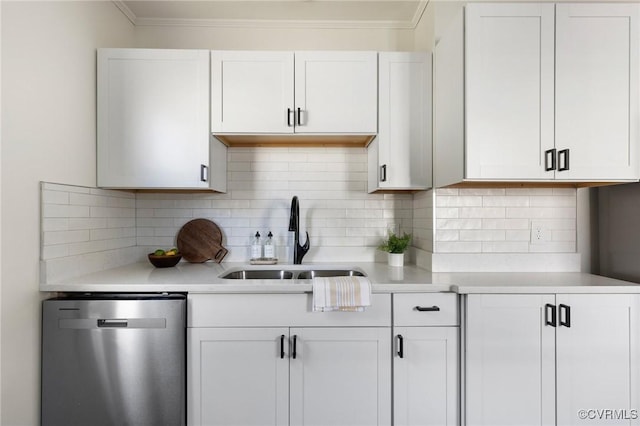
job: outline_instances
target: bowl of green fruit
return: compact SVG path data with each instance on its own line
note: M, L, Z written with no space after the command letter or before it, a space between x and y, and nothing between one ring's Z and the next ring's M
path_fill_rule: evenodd
M182 256L179 252L177 248L173 248L168 250L159 249L153 252L148 254L148 259L155 267L160 268L173 267L181 260Z

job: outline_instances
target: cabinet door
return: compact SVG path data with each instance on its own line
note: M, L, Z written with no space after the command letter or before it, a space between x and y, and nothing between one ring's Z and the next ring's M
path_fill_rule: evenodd
M390 328L344 328L291 328L291 337L295 350L295 359L292 351L290 369L290 401L291 425L339 426L344 425L391 425L391 361Z
M557 355L557 425L600 424L628 425L632 409L637 409L638 366L640 354L637 348L638 335L637 296L633 295L589 294L557 295L560 323L557 329L556 349ZM611 417L580 418L579 411L583 409L608 409L626 413L627 417L616 420Z
M431 185L431 101L432 97L431 60L430 54L422 52L380 52L379 57L379 130L377 138L378 154L378 164L368 172L373 173L376 185L368 188L370 193L374 189L428 189Z
M273 425L288 425L289 368L288 347L288 328L188 328L188 370L187 374L188 396L187 419L189 425L227 426L232 425L254 425L258 426ZM281 357L281 343L284 347L285 354Z
M293 116L294 88L294 57L292 52L262 51L211 51L211 79L212 83L211 100L211 120L213 133L292 133L294 128Z
M208 188L209 184L203 169L209 166L209 150L210 136L208 112L209 108L209 51L194 50L126 49L98 49L97 124L97 184L101 187L126 188Z
M451 426L458 425L458 396L459 392L458 381L458 327L394 327L396 347L394 351L394 425Z
M559 156L559 166L569 170L556 172L556 179L638 179L638 123L640 119L638 85L639 36L638 23L640 4L557 4L556 10L556 148L560 151L569 149L569 162L565 165L565 153Z
M296 114L300 108L300 116L296 118L296 133L364 133L375 134L377 130L377 52L337 52L295 52L295 102Z
M469 4L466 9L466 136L467 150L466 179L553 179L553 172L545 172L545 151L554 148L554 4Z
M554 295L468 295L466 300L465 395L466 425L500 426L525 425L555 425L555 328L545 325L545 304L554 304Z

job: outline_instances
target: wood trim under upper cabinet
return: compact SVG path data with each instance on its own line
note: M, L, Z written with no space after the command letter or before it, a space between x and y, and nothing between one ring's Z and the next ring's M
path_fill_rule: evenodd
M637 182L635 181L614 181L592 182L578 182L556 181L534 181L526 182L522 181L518 182L508 181L466 181L450 185L439 187L437 188L580 188L606 186L623 184Z
M293 134L289 135L248 134L246 135L214 135L216 138L229 147L367 147L376 135L297 135Z

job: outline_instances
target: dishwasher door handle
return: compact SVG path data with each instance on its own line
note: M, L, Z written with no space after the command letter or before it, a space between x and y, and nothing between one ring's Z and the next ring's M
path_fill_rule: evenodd
M97 322L97 326L100 328L124 328L128 327L128 320L126 319L98 319Z
M166 318L112 318L108 319L102 318L60 318L58 321L58 328L63 329L121 329L125 328L130 329L162 329L167 328L167 322Z

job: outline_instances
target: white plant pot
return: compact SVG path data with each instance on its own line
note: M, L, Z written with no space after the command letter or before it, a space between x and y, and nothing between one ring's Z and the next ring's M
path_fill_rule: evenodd
M404 253L388 253L388 264L389 266L400 267L404 266Z

